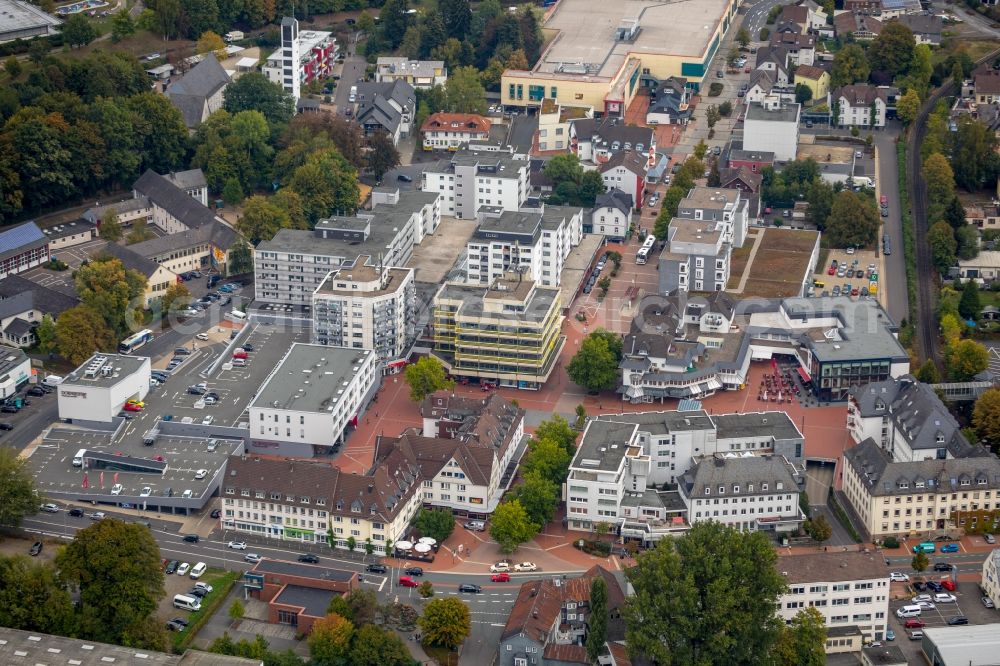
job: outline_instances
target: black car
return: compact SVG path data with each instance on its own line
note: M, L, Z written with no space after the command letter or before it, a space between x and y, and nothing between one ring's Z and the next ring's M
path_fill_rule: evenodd
M167 497L171 497L173 496L173 492L172 487L167 487L163 492L163 496Z
M370 573L374 573L383 574L387 573L387 566L380 564L370 564L366 566L366 572Z
M481 586L473 584L460 584L458 587L458 591L461 593L481 593Z
M184 631L184 626L174 620L169 620L165 626L168 631L179 632Z
M174 349L174 354L180 356L190 355L191 351L185 347L179 347Z
M129 413L124 411L120 411L122 412L119 412L118 417L123 419L126 420L132 420L133 418L132 414Z
M184 627L189 626L189 621L181 617L173 617L170 621L178 624Z
M205 394L205 398L212 398L217 401L219 401L220 397L218 393L214 392L209 392Z
M410 176L406 174L399 174L396 179L402 182L412 183L414 179Z
M941 584L936 581L927 581L926 587L936 593L942 592L944 588Z
M206 393L206 389L198 386L190 386L187 390L187 394L198 395L203 395Z
M199 543L199 536L196 534L187 534L183 536L183 542L195 543Z
M314 564L319 563L319 559L316 555L312 554L302 554L297 558L299 562L310 563Z
M196 588L191 589L187 594L200 598L205 597L208 593L207 591L201 588Z
M969 621L967 617L963 616L955 616L948 619L947 624L952 626L957 625L968 625Z
M43 546L42 542L36 541L32 546L29 552L31 556L36 556L40 554L42 550Z
M0 412L7 413L19 413L19 408L15 406L11 405L6 405L6 404L0 407Z
M934 564L933 570L936 572L947 572L952 570L952 565L948 563L942 562L938 562Z
M39 387L36 386L31 388L26 391L27 395L35 396L38 397L42 397L46 395L45 391Z
M167 565L165 572L167 574L174 574L179 564L178 560L171 560Z
M913 583L913 588L917 591L925 591L927 588L927 584L922 581L917 581Z
M11 424L7 423L0 423L0 430L7 431L13 430L14 428L15 427Z
M253 352L254 350L254 346L250 343L244 343L246 344L242 345L242 349L247 352Z
M84 511L80 508L72 508L68 511L68 515L72 517L84 517Z
M211 511L210 516L211 518L216 519L220 518L221 514L221 510L220 509L216 509Z
M423 576L424 570L420 567L409 567L404 570L404 575L415 576Z

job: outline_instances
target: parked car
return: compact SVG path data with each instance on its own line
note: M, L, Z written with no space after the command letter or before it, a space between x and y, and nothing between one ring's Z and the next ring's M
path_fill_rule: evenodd
M208 592L202 589L195 587L190 590L187 594L193 596L200 598L207 596Z
M414 588L420 585L410 577L406 576L400 576L398 580L398 584L402 587L407 587Z
M890 578L891 582L909 582L909 577L907 574L899 572L890 572Z
M959 551L959 544L952 542L954 543L949 543L942 546L940 550L941 553L955 553Z
M165 570L165 574L174 574L179 564L178 560L170 560L167 565Z
M928 581L926 584L926 588L931 591L936 592L942 592L944 588L939 582L935 581Z
M46 395L46 392L38 386L34 386L36 387L32 387L26 391L27 394L32 396L41 397Z
M404 569L404 573L409 576L419 577L423 576L424 572L422 568L414 566L412 567L408 567Z
M221 510L219 509L215 509L210 512L210 517L214 519L217 519L221 517Z
M939 593L934 595L934 603L953 603L957 600L956 596L949 593Z
M478 585L472 584L460 584L458 587L458 591L461 593L480 593L482 588Z
M209 470L205 469L197 469L195 475L195 479L198 480L204 479L207 475Z
M895 633L892 629L888 629L886 633L886 640L889 641L894 641L896 637Z
M906 628L923 628L926 624L924 621L917 618L910 618L905 621L904 626Z
M525 562L515 564L513 568L515 572L533 572L537 570L537 566L534 562Z
M386 574L388 570L386 566L382 564L370 564L366 566L365 571L368 573Z
M507 573L499 573L491 575L491 582L510 582L510 575Z
M967 617L959 615L960 616L954 616L948 619L947 624L952 626L963 625L968 625L969 621Z
M986 596L981 597L981 601L985 608L994 608L995 605L992 599Z
M183 576L187 574L190 569L190 563L184 562L177 567L176 571L176 575Z
M174 620L169 620L165 626L168 631L181 632L185 629L184 625L180 624Z
M43 545L41 541L36 541L31 547L29 552L31 556L36 556L40 554L43 548Z
M995 544L996 542L995 537L991 534L985 534L984 537L984 541L988 544Z
M510 570L510 566L508 562L500 562L490 566L490 573L509 572Z
M299 562L315 564L320 562L319 558L315 555L310 553L306 553L301 555L297 558Z
M940 582L943 589L952 592L957 589L955 582L949 579L947 579Z

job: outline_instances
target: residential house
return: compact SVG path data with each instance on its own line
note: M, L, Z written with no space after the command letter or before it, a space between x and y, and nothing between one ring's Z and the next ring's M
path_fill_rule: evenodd
M870 41L876 38L881 32L884 26L882 21L875 17L858 12L850 11L844 11L835 15L834 24L837 35L843 38L851 37L859 41Z
M813 65L815 57L815 38L811 35L798 33L791 30L784 31L776 30L772 35L770 41L770 48L773 53L777 53L786 67L805 65Z
M744 104L769 102L776 103L796 103L795 86L789 83L781 84L777 83L775 78L784 71L782 70L754 69L751 74L747 90L744 94Z
M772 85L787 86L791 79L788 72L789 68L786 55L783 50L766 46L758 49L756 61L755 65L755 69L769 72L771 76Z
M1000 599L1000 548L994 548L986 557L982 566L982 573L980 581L980 586L985 596L994 602L994 606Z
M623 241L631 225L634 203L631 195L617 188L612 189L597 196L589 225L584 225L584 232L602 234L613 243Z
M581 576L570 579L549 578L527 582L522 584L501 635L497 662L498 666L527 666L531 665L560 666L571 664L590 664L585 646L590 614L590 592L593 580L599 577L605 580L608 592L607 650L600 663L616 666L627 666L628 658L621 649L625 631L622 615L625 602L624 592L616 576L600 565L595 565Z
M421 133L423 137L423 147L424 151L441 150L456 150L463 144L467 144L471 141L481 141L489 139L490 129L492 124L490 120L476 114L464 114L439 112L431 115L427 118L421 127Z
M748 166L741 166L736 168L725 168L720 171L720 187L724 189L737 189L749 196L759 194L762 183L763 177L761 173L752 171Z
M479 210L483 206L500 207L504 210L519 211L528 197L530 160L517 158L509 152L489 152L464 150L458 151L449 159L427 164L424 169L422 191L438 193L441 197L441 214L462 219L477 219Z
M828 29L827 16L822 7L811 1L807 1L783 7L776 21L776 25L794 24L798 29L800 34L808 34L820 32Z
M825 100L830 88L830 75L828 71L815 66L805 65L801 65L795 69L794 80L796 85L802 84L809 88L812 94L811 100Z
M962 279L972 279L981 284L990 283L1000 278L1000 251L994 250L980 251L974 259L957 259L957 267L953 268L954 277L958 277Z
M570 149L582 162L600 165L611 159L615 154L633 151L642 155L651 162L655 153L656 144L655 133L652 128L627 125L619 118L606 117L601 119L585 118L574 120L571 125L570 138Z
M941 45L943 26L943 19L939 16L934 15L929 13L911 14L906 14L898 17L896 20L910 28L913 34L917 44L925 44L936 47Z
M181 78L167 87L166 93L171 102L181 113L185 124L190 130L194 130L212 114L223 107L225 87L232 81L214 54L210 52L194 67Z
M687 85L687 79L671 76L650 91L650 101L646 117L646 125L669 124L687 125L692 113L689 102L691 92Z
M361 588L361 576L352 571L277 559L265 558L257 562L243 574L243 588L248 596L267 603L269 623L293 627L298 634L309 635L315 621L326 617L331 601L336 597L342 597ZM299 490L288 483L292 498L285 501L293 503L295 494ZM325 513L302 507L301 514ZM278 514L284 508L298 508L278 505ZM325 496L328 490L315 488Z
M645 190L648 161L644 155L636 151L615 152L608 160L603 162L599 168L606 190L618 189L631 196L636 205L637 209L641 209Z
M315 80L322 80L332 75L338 50L336 40L330 32L307 30L299 32L299 22L293 17L283 17L280 27L280 47L270 55L262 69L262 73L270 81L279 85L298 102L301 96L301 87Z
M1000 99L1000 71L986 68L980 68L974 74L974 96L977 102L981 104L992 104Z
M140 273L146 280L146 287L143 297L143 307L148 308L164 295L169 287L177 283L178 277L168 268L136 252L130 248L114 243L108 243L101 251L101 255L110 255L120 260L126 269L131 269Z
M0 279L22 272L43 264L49 260L49 239L34 222L27 222L0 231Z
M448 73L444 61L437 60L431 61L423 61L413 60L402 57L382 56L377 59L376 64L375 80L380 83L391 83L399 80L407 83L415 89L430 89L436 86L442 86L447 82Z
M567 106L552 98L544 98L539 108L537 119L538 127L532 149L532 154L536 154L554 151L566 151L570 149L571 141L571 127L574 121L581 119L593 119L593 107Z
M0 329L3 345L22 348L30 347L38 341L33 330L46 315L55 320L63 312L79 304L79 300L73 296L57 291L16 275L9 275L0 282Z
M392 139L394 144L398 144L399 139L408 137L412 130L412 125L416 108L416 95L412 86L404 81L400 80L388 83L359 82L357 86L357 103L356 120L362 127L366 137L378 131L385 131Z
M988 523L992 529L993 516L1000 507L1000 460L982 448L974 448L967 457L940 459L923 459L910 462L894 462L889 452L872 439L867 439L845 451L843 469L843 493L861 522L865 538L880 539L889 536L914 537L921 538L951 530L977 527L978 520Z
M739 147L735 147L729 151L729 155L728 164L730 168L736 168L745 167L754 173L760 173L765 167L774 166L775 158L773 151L767 150L755 151L743 148L741 143Z
M830 94L828 101L831 111L832 121L835 125L866 128L871 127L885 127L887 104L887 89L879 88L869 84L853 84L836 89Z
M751 151L766 150L773 152L777 161L790 161L796 159L798 140L801 105L797 103L788 103L769 98L760 103L749 102L745 113L743 149Z
M778 616L789 625L802 609L813 608L820 613L827 628L826 653L855 652L861 648L860 641L843 641L842 629L853 628L868 642L883 641L888 627L890 586L889 574L882 557L877 553L857 551L841 552L838 548L837 552L815 552L781 557L777 565L788 587L778 600Z

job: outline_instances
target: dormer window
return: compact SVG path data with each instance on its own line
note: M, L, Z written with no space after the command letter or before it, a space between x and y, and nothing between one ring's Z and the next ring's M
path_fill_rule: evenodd
M300 503L308 504L310 502L310 498L306 496L304 496L300 498Z
M734 485L733 490L734 493L739 493L740 491L740 486L736 485Z
M226 494L231 495L235 494L235 491L233 487L228 487L224 490Z
M944 443L945 440L944 435L940 432L939 431L936 435L936 442L939 444Z
M748 484L747 491L748 492L752 493L753 491L753 486L752 484Z
M725 490L725 487L720 485L719 488L719 492L720 494L724 494Z
M705 487L705 495L710 495L710 487Z
M765 493L768 489L768 485L767 483L763 483L761 486L762 491L765 491Z
M901 489L905 490L909 488L909 483L905 481L901 481L898 487Z

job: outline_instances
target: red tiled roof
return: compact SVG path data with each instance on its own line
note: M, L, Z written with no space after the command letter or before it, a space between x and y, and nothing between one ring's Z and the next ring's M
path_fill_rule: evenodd
M422 132L438 130L446 130L470 133L489 133L491 126L491 121L481 116L472 114L438 112L431 115L427 118L421 127Z
M548 644L544 649L543 658L547 660L552 660L561 662L586 664L590 663L587 657L587 651L584 646L569 644Z

